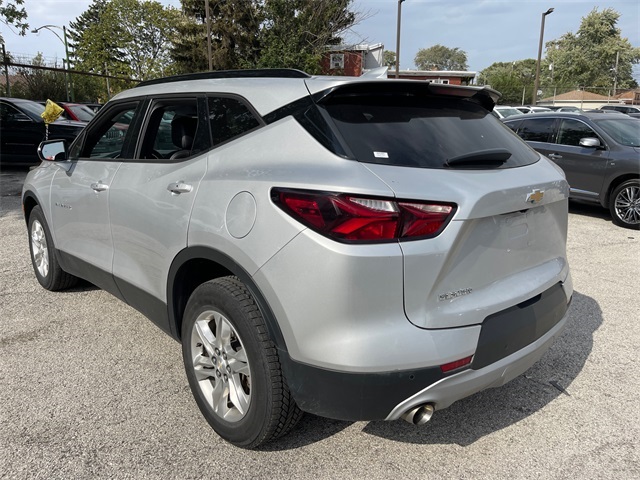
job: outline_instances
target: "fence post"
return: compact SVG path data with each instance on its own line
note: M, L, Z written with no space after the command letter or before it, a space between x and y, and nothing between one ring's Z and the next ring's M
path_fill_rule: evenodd
M11 97L10 83L8 71L8 61L6 55L5 43L2 43L2 53L6 83L6 95L7 97Z

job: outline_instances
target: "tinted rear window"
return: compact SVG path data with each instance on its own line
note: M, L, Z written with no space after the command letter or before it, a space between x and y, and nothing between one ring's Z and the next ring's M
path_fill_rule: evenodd
M539 156L484 108L470 100L436 96L418 97L398 94L390 95L357 95L335 98L320 107L327 112L354 157L361 162L390 165L427 168L447 168L446 162L450 159L484 150L507 149L512 155L500 168L521 166L536 162Z

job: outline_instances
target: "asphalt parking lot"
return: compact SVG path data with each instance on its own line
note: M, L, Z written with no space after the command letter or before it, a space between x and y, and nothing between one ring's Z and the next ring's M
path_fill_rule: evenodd
M35 279L30 262L26 229L20 205L20 190L25 170L2 170L0 178L0 479L144 478L181 479L217 478L412 479L563 479L567 478L618 479L640 478L640 424L638 358L640 339L640 232L615 227L604 209L581 205L571 206L568 249L575 290L568 327L548 353L529 371L503 387L482 392L435 413L432 420L420 428L404 422L341 422L307 415L287 437L258 451L244 451L221 441L207 425L192 398L183 369L179 346L140 314L108 294L87 284L66 293L45 292Z

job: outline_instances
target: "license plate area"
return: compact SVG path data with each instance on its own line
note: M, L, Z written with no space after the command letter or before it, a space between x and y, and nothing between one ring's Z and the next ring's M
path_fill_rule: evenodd
M558 283L544 292L515 306L489 316L483 321L476 351L471 368L477 370L491 364L527 346L540 338L562 319L569 307L561 283Z

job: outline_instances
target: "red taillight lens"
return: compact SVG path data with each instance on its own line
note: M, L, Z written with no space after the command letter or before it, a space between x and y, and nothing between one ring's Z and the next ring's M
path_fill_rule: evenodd
M447 373L461 368L467 366L471 363L473 356L469 356L462 359L442 365L440 366L442 373Z
M350 242L365 242L388 241L434 237L442 231L454 213L456 207L447 204L414 202L397 202L392 200L339 194L279 189L273 189L272 196L274 202L290 215L316 231L335 239Z

